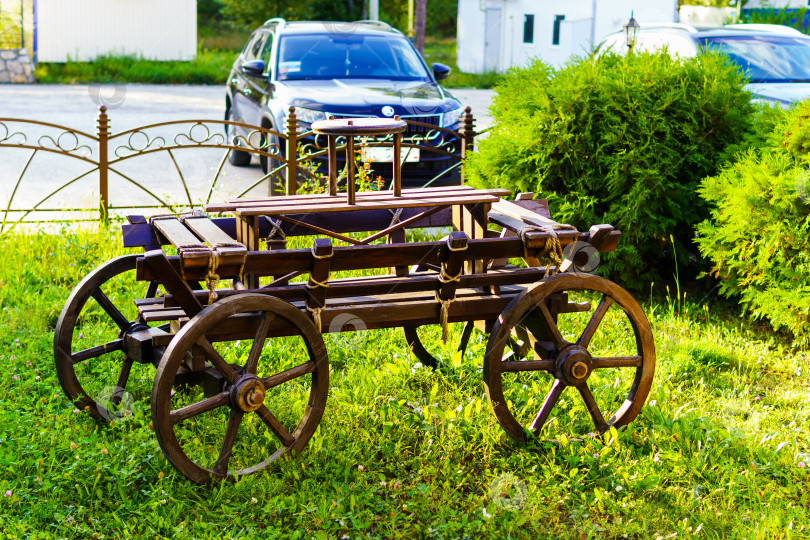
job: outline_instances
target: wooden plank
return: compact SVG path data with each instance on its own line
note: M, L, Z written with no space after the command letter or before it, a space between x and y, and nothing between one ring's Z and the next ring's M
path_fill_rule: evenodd
M421 242L395 245L359 245L335 248L330 271L346 271L421 264L439 265L445 258L446 245L442 242ZM249 252L244 267L245 274L268 275L283 275L294 272L309 272L311 254L309 249L271 251ZM464 253L464 260L519 257L523 255L523 241L519 238L490 238L486 239L469 240L467 249ZM139 258L136 268L138 280L158 279ZM203 279L206 269L185 269L187 279ZM218 268L221 279L234 277L239 268ZM179 270L179 263L176 257L169 257L170 262Z
M345 193L333 195L320 193L322 194L315 194L288 196L232 199L224 203L218 203L207 205L206 209L215 209L212 211L230 211L240 208L252 206L281 205L287 206L291 203L312 204L323 202L327 203L344 199ZM508 195L510 191L501 189L477 190L469 186L445 186L438 187L403 189L402 196L431 196L435 194L444 195L458 193L468 194L472 192L488 193L498 195ZM382 191L370 191L357 193L365 198L385 198L393 196L393 191L384 190ZM221 207L224 210L216 210Z
M236 216L250 216L259 215L274 216L293 213L321 213L347 211L353 208L366 209L389 209L428 206L458 205L480 203L493 203L499 201L499 197L490 195L471 195L473 196L419 198L411 197L403 197L396 199L367 200L358 198L353 205L348 205L344 202L337 202L313 206L303 206L299 205L256 207L235 210Z
M176 299L178 303L188 316L192 317L202 310L202 304L197 300L192 291L175 266L173 266L165 254L162 250L153 250L146 253L143 259L146 265L165 287L167 292L171 293Z
M380 210L360 210L322 214L286 214L291 220L304 221L317 227L327 228L336 233L379 231L389 227L392 215L388 209ZM143 247L149 250L169 243L164 239L158 238L152 226L147 223L125 224L122 227L123 247ZM406 229L415 229L427 227L443 227L452 225L451 212L448 207L405 226ZM212 218L212 222L231 238L236 238L236 218ZM289 223L284 223L281 227L287 237L313 235L312 230ZM429 209L429 207L403 208L400 219L404 221ZM262 217L259 222L259 235L262 239L267 236L272 228L267 217Z
M520 199L513 201L514 204L547 218L552 220L547 199L525 199L521 200ZM533 195L532 193L527 195Z
M196 236L183 225L178 218L164 218L160 219L156 219L152 221L152 226L164 236L170 244L179 249L189 247L202 249L206 247L197 236Z
M371 297L388 294L422 294L428 291L435 291L439 275L434 271L426 274L410 275L405 278L391 275L354 278L343 278L330 281L325 297L329 302L352 297ZM491 270L488 274L470 275L462 275L458 283L457 296L479 293L492 287L505 287L530 284L544 279L545 267L538 268L511 268L507 270ZM305 283L299 282L288 285L247 291L266 294L288 301L304 301L308 294ZM176 307L176 303L171 295L165 295L163 299L164 304L156 306L145 306L144 310ZM202 303L208 302L208 291L194 292L198 300ZM218 294L222 298L246 291L222 290ZM427 298L433 297L431 292Z
M200 216L202 217L191 217L183 219L183 224L200 238L212 246L219 244L236 242L235 238L228 235L216 224L208 217Z
M328 304L321 314L322 326L325 330L342 327L337 324L331 325L334 318L349 313L362 320L368 329L400 327L406 324L422 325L439 323L440 303L423 299L395 301L390 302L379 298L374 298L367 302L348 302L333 306ZM522 289L515 289L497 295L479 294L470 297L458 298L448 306L448 323L496 319ZM216 327L216 334L208 334L213 341L243 339L248 339L255 335L259 317L249 314L232 317L223 321ZM276 317L270 324L268 335L272 337L292 334L294 331L284 317ZM293 303L296 308L304 309L301 302Z

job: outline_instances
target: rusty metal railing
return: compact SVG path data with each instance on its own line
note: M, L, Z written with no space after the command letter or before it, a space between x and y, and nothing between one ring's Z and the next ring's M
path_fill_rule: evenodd
M218 185L229 153L235 150L257 156L267 166L261 177L239 191L236 196L240 197L265 183L270 193L274 184L284 186L278 191L291 195L298 191L300 183L306 181L323 186L327 172L319 169L318 161L326 156L326 142L298 121L293 106L289 109L284 132L231 121L217 120L178 120L152 124L112 134L106 107L101 106L97 117L95 134L48 122L0 117L0 155L11 150L28 151L14 180L3 184L13 186L1 212L0 235L19 224L89 221L107 222L112 215L134 210L162 209L173 212L209 203ZM458 131L406 119L414 133L402 139L405 153L417 148L420 152L450 159L451 164L423 182L426 186L458 169L460 181L464 182L463 159L473 150L475 135L472 113L468 107L462 117ZM218 149L223 151L212 178L205 180L206 194L195 199L189 183L201 180L183 170L177 153L193 149ZM167 153L174 174L160 173L156 186L154 178L145 180L125 167L134 161L156 153ZM47 186L33 188L29 203L19 203L20 192L35 160L44 160L55 178L63 171L74 170L63 179L49 180ZM110 183L113 176L150 201L142 204L131 201L113 204ZM68 190L83 182L93 181L90 185L81 184L86 192L98 190L98 205L63 203ZM360 149L389 146L391 142L384 137L361 141ZM54 157L67 158L76 165L52 164ZM345 148L345 141L337 140L338 148ZM171 177L178 183L167 183ZM41 132L32 136L31 131Z

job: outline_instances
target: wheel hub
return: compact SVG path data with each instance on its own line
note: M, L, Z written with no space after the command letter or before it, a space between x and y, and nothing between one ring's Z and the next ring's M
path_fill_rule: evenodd
M233 386L231 390L231 398L232 406L244 412L252 412L262 406L265 398L265 388L260 380L254 375L244 375Z
M557 363L558 378L562 379L567 385L576 386L582 384L588 379L593 367L593 363L591 355L583 348L574 346L565 350L558 358Z

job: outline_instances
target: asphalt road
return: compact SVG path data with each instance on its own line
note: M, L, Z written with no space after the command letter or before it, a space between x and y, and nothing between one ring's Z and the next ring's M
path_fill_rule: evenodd
M151 124L175 120L223 119L225 86L133 85L0 85L0 118L14 118L47 122L94 134L99 105L107 105L112 134ZM98 175L92 172L53 194L62 185L91 168L88 163L39 151L26 168L32 150L0 148L0 211L5 211L11 199L13 208L29 208L39 203L38 208L96 207L98 198ZM191 199L199 203L208 197L209 186L223 158L223 151L194 149L174 152L173 156L160 152L121 163L118 168L122 175L113 174L109 179L112 205L154 204L156 197L165 200ZM28 144L74 148L77 154L91 152L95 159L97 150L89 141L60 135L61 131L35 125L0 121L0 141L7 137L18 142L25 138ZM262 177L256 159L250 167L236 168L225 162L210 200L222 200L239 194ZM492 96L491 90L453 90L454 95L472 108L478 129L484 129L492 123L487 110ZM162 137L167 143L180 132L188 131L189 125L153 130L148 136L153 139ZM135 135L128 141L121 139L117 144L130 143L134 147L141 147L150 143L144 135ZM135 186L132 181L138 182L155 194L151 196ZM187 196L177 170L181 171L188 187ZM198 131L193 132L193 137L215 135ZM261 195L265 194L257 188L250 194ZM23 170L22 183L17 184Z

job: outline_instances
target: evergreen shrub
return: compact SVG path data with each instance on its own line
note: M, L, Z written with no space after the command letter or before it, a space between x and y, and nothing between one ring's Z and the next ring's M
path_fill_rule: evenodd
M675 270L671 262L673 252L678 256L681 277L697 276L697 250L693 242L695 225L707 217L707 204L696 194L700 179L716 173L729 145L742 143L753 128L751 95L743 89L743 75L727 61L710 53L687 59L673 59L665 52L577 59L556 70L537 60L525 68L514 68L499 82L491 112L498 124L470 158L466 166L474 185L503 187L516 192L533 192L548 199L555 220L586 228L592 224L609 223L623 232L617 252L604 256L601 272L633 289L649 289L650 281L671 280Z
M743 153L716 176L705 179L700 190L701 196L711 204L711 218L700 225L698 242L702 253L713 262L712 274L720 279L720 290L726 296L739 298L741 304L754 319L767 318L775 328L791 331L797 345L807 346L810 335L810 213L808 202L810 177L810 100L795 107L776 127L770 139L771 145Z

